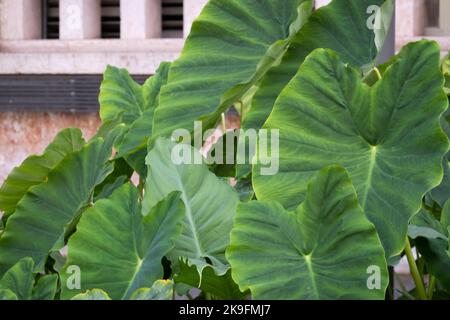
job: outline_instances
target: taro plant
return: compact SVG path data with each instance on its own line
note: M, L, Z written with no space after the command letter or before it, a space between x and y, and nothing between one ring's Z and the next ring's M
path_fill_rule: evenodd
M142 300L183 298L196 299L376 299L393 298L394 279L388 270L406 258L416 287L400 289L394 296L407 299L438 299L450 297L450 254L449 250L450 192L448 125L448 59L441 64L438 44L426 40L408 44L395 56L380 65L379 54L392 19L393 0L336 0L315 11L313 0L210 0L196 21L178 60L164 64L141 86L123 69L108 66L99 92L101 125L96 135L86 142L79 129L66 129L59 133L41 156L30 156L8 176L0 190L0 299ZM249 129L258 135L268 131L276 143L242 150ZM231 108L239 113L241 130L227 130L226 114ZM265 175L262 153L276 160L275 172ZM215 128L222 128L222 135L207 149L204 139ZM224 162L213 162L223 150L233 155ZM238 162L240 152L244 153L245 162ZM234 145L224 145L230 135Z

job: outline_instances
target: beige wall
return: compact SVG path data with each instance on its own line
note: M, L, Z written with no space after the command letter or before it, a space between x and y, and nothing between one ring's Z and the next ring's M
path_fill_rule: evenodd
M41 154L49 143L60 130L70 127L78 127L82 130L86 138L90 138L96 131L99 124L99 120L97 115L92 113L81 114L38 112L8 112L4 113L0 112L0 183L4 180L13 167L21 163L29 154Z

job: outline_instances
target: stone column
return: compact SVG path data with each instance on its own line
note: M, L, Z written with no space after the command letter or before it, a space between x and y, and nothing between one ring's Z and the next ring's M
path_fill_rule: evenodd
M101 0L60 0L60 39L65 40L77 40L101 38Z
M21 40L38 39L42 38L41 0L0 0L0 39L9 40Z
M448 0L440 0L440 6L439 11L440 9L439 16L439 22L441 31L443 35L448 36L450 35L450 1Z
M407 37L422 36L425 32L426 10L425 4L425 0L396 0L396 10L397 14L396 31L396 35L399 37Z
M209 1L207 0L184 0L183 5L183 15L184 13L183 31L185 38L190 33L191 27L193 22L198 16L207 2Z
M121 39L136 39L159 38L161 37L162 29L162 7L161 0L121 0L120 3L121 29Z

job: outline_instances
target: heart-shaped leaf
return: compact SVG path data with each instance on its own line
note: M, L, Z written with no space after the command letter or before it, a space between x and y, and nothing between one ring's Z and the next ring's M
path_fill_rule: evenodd
M120 142L116 144L117 153L117 157L123 157L140 175L144 177L146 173L145 160L147 145L147 141L152 133L152 125L154 112L159 103L159 96L161 87L166 84L170 63L162 62L155 75L151 77L141 86L132 79L127 70L108 66L104 74L104 78L101 85L99 98L100 106L100 116L104 124L99 131L107 131L122 122L126 124L128 131Z
M300 31L292 38L292 43L280 64L267 73L253 99L251 109L243 121L243 128L261 128L272 110L275 102L282 90L295 75L306 57L314 50L318 48L329 48L339 53L342 61L366 70L371 68L374 64L385 38L386 26L390 25L394 1L390 0L334 0L330 4L315 11ZM376 19L372 20L374 14L381 14ZM371 21L376 22L373 26L369 25Z
M147 151L147 141L152 132L152 125L154 112L159 103L159 96L161 87L166 84L168 74L170 67L170 63L162 63L155 75L149 78L142 87L142 93L145 105L144 104L145 109L141 114L134 122L130 124L130 129L124 137L118 150L118 156L125 156L140 150ZM144 164L145 154L142 160Z
M173 281L169 280L157 280L152 286L151 288L142 288L135 291L129 300L172 300L174 293L174 285Z
M33 290L32 300L53 300L56 294L58 285L58 276L57 274L53 274L51 275L46 275L41 277L37 282Z
M187 258L190 265L196 265L200 274L205 266L212 265L217 274L224 274L228 268L225 258L225 249L229 243L229 235L238 200L237 194L225 181L220 179L210 172L207 166L201 162L202 157L198 151L187 145L177 145L169 140L161 138L156 141L154 148L149 153L146 160L149 170L145 188L145 194L143 207L145 212L170 193L174 191L179 191L186 208L182 234L176 241L175 247L169 255L173 264L177 264L180 258ZM177 150L190 156L192 160L200 159L199 165L193 162L176 164L177 163L171 156L180 154Z
M215 273L214 269L210 267L206 267L201 275L198 272L196 266L190 266L184 262L180 262L180 269L174 277L175 282L178 284L183 283L202 290L205 293L212 295L214 299L225 300L243 300L248 294L240 291L238 286L233 280L231 276L231 270L229 269L226 274L220 276Z
M139 288L151 286L157 279L161 279L163 275L162 259L167 252L173 248L174 240L181 232L181 224L184 214L184 210L179 193L173 192L153 207L145 217L141 212L138 190L130 184L126 184L115 192L110 199L98 201L93 208L89 209L78 224L77 231L72 237L69 242L68 260L65 269L76 264L80 269L81 288L71 291L65 284L70 275L62 271L62 297L66 299L86 290L96 288L106 291L112 299L127 299Z
M33 273L34 263L32 259L27 257L22 259L4 274L0 281L0 289L9 290L14 293L16 297L20 300L31 300L34 283L34 277Z
M35 271L42 271L49 252L58 250L64 246L64 237L66 232L70 230L90 203L93 197L95 187L101 183L112 170L112 166L108 161L112 153L112 148L115 138L113 134L109 139L105 140L98 138L86 145L80 150L70 154L56 166L53 170L49 172L47 181L39 185L32 187L19 203L15 212L8 220L5 230L0 239L0 276L23 257L32 257L36 264Z
M68 154L81 149L85 142L82 137L82 132L78 129L65 129L57 134L53 141L52 141L41 156L29 156L20 166L15 168L9 175L0 189L0 208L7 215L12 214L15 210L18 203L32 186L37 185L45 181L50 171L65 158Z
M356 193L344 168L332 166L322 169L309 185L304 202L293 212L287 211L275 201L255 201L239 205L231 237L231 244L227 251L227 257L231 264L233 277L243 291L250 289L254 299L383 299L389 280L383 249L374 227L367 219L358 203Z
M138 117L139 118L146 109L146 105L143 93L142 92L142 86L135 82L126 69L122 69L111 66L108 65L104 73L103 80L101 84L99 97L100 109L100 117L103 123L117 119L120 114L123 122L128 125L135 121Z
M312 11L313 0L212 0L207 3L202 12L193 24L190 35L187 39L180 58L173 63L168 78L168 84L161 89L160 106L156 109L153 128L155 138L162 136L169 137L173 130L183 128L191 131L194 127L194 121L200 118L204 119L204 129L213 126L223 112L235 103L242 99L273 65L277 64L289 45L291 38L306 21Z
M442 161L449 148L448 140L440 126L440 116L447 109L448 101L442 89L443 77L439 69L440 49L435 42L421 41L406 46L386 70L383 79L370 86L362 81L360 72L341 61L337 54L329 50L317 49L305 61L294 78L282 92L265 126L266 129L280 129L279 150L271 150L275 155L279 151L279 173L272 176L261 176L259 165L253 167L253 183L258 200L277 200L286 208L294 208L303 200L308 182L315 173L326 165L339 164L348 169L364 212L376 227L388 258L400 254L404 246L409 219L421 208L422 197L442 180Z
M450 200L446 202L446 203L442 211L440 221L427 211L423 210L412 219L410 227L423 228L428 228L441 235L440 237L435 237L429 232L420 234L415 241L417 247L420 253L424 258L429 272L436 277L445 288L446 290L450 291L450 253L449 255L450 245L449 241L450 237Z
M111 300L111 299L107 293L102 290L98 289L93 289L87 291L83 293L81 293L71 298L71 300L82 300L80 301L87 300L94 300L107 301Z
M11 290L7 289L0 289L0 301L7 301L18 300L17 296Z

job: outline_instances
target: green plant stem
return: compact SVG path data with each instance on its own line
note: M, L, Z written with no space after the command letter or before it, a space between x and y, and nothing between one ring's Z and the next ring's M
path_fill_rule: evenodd
M436 283L436 278L434 276L430 275L430 277L428 289L428 299L431 300L432 300Z
M418 293L419 299L423 300L427 300L428 299L422 279L420 276L412 251L412 249L408 238L406 238L405 247L405 254L406 254L412 276L416 286L416 289Z
M139 183L138 187L140 199L143 200L144 196L145 180L140 177L139 178Z
M226 120L225 113L223 113L221 114L221 118L222 130L225 135L227 131L226 123Z
M374 67L374 71L377 76L378 80L381 80L382 78L382 76L378 68L376 67Z
M208 300L213 300L212 297L213 296L209 293L205 292L205 299Z

